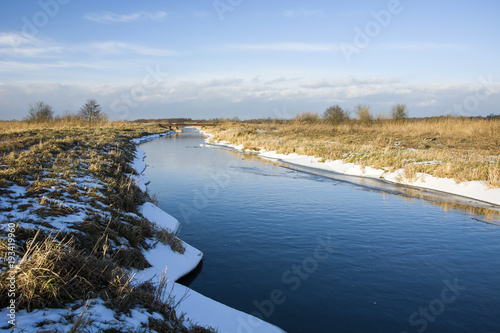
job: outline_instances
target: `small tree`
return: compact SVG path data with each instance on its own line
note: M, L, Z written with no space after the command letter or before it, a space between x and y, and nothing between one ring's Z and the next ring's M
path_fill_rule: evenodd
M373 120L373 116L371 115L369 106L361 104L356 107L356 113L358 117L358 118L362 124L369 125L371 124Z
M53 112L52 107L42 101L39 101L29 106L29 113L27 119L28 121L37 122L45 122L53 120Z
M395 121L400 121L405 119L408 118L409 113L405 104L396 104L391 106L391 115L392 119L397 120Z
M95 99L89 99L80 109L79 116L89 121L90 124L101 119L101 106L97 103Z
M333 124L339 124L348 120L349 118L349 112L345 110L344 110L338 105L337 105L329 107L324 113L323 116L324 119Z

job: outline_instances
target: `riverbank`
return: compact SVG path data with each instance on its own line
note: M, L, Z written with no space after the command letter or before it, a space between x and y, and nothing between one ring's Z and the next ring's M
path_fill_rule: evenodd
M166 289L170 291L169 296L173 301L180 300L176 305L177 311L184 314L190 323L208 327L214 327L217 332L239 332L243 330L249 332L255 330L259 332L280 333L285 332L275 326L255 317L237 310L204 296L189 288L175 282L195 269L204 254L183 241L185 252L181 255L175 252L168 246L160 245L153 249L146 252L145 257L153 266L135 274L136 281L150 281L165 276L168 280ZM181 226L179 221L150 202L146 202L140 209L143 216L149 220L165 227L177 234ZM131 162L135 170L141 175L146 167L144 151L138 146L135 159ZM135 139L133 143L140 144L154 139L157 137L144 137L146 138ZM145 177L140 176L140 186L146 186L148 181Z
M26 332L47 331L80 331L85 330L213 332L217 326L220 331L233 331L239 320L254 318L209 299L174 282L196 267L202 258L202 253L176 237L179 225L175 219L152 204L146 189L147 180L141 175L145 166L143 153L136 145L166 134L160 127L122 123L111 123L93 128L68 126L56 123L49 126L28 126L19 122L19 129L10 124L2 130L0 140L1 162L0 190L2 194L0 205L0 307L0 332L10 332L13 327ZM274 326L260 322L270 332L282 332Z
M336 126L321 124L253 124L225 123L213 129L204 129L210 136L213 143L227 145L242 151L252 151L264 158L278 160L288 163L347 175L380 179L388 182L448 193L474 199L498 207L500 203L500 170L499 149L496 136L500 122L452 120L440 120L435 123L410 123L406 125L399 123L390 123L365 127L356 124ZM478 135L477 143L470 141L472 135Z

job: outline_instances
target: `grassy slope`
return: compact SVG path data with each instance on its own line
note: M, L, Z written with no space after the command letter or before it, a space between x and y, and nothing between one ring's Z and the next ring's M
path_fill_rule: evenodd
M241 144L250 149L260 148L281 153L295 153L320 157L326 160L342 160L376 168L384 168L389 171L404 168L407 179L413 179L417 172L427 173L437 177L452 178L458 182L478 180L483 181L491 188L500 188L500 121L490 121L479 119L457 118L436 118L432 119L419 119L396 122L386 120L376 121L369 125L364 125L353 120L339 125L333 125L322 122L312 122L294 121L278 123L269 122L256 124L240 123L226 123L208 131L213 134L215 140L225 140L234 144Z
M200 327L184 328L171 305L163 302L161 286L155 286L148 283L133 286L128 268L142 269L150 266L143 254L151 242L160 241L182 252L180 241L172 234L143 218L137 211L137 206L151 199L135 185L129 162L133 159L135 148L130 139L165 131L157 127L124 123L109 123L89 128L84 124L59 122L39 125L20 123L0 123L0 217L2 221L0 233L0 307L4 308L9 304L7 279L13 270L8 270L9 249L7 239L8 232L14 231L17 263L15 269L17 311L49 307L67 307L68 303L82 305L84 300L99 299L116 313L116 318L130 316L130 308L140 308L149 313L160 313L165 320L151 318L144 330L153 329L160 332L201 332L209 330ZM78 330L90 328L92 323L76 316L65 316L64 320ZM118 321L115 328L121 331L128 330Z

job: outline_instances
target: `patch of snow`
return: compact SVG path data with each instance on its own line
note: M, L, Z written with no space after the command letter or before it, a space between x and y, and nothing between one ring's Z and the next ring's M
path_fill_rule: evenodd
M14 192L9 195L14 198L15 198L23 196L27 193L27 189L28 188L17 185L13 185L9 187L8 190L9 191Z
M145 153L141 148L137 147L136 149L137 149L135 153L135 157L131 163L131 167L139 174L140 174L145 170L147 165L144 161L145 157Z
M453 179L435 177L428 174L417 174L417 180L415 181L405 179L401 170L397 170L393 172L389 172L383 169L377 169L370 167L362 167L356 164L344 162L343 160L328 160L324 162L319 158L305 155L291 154L280 154L273 151L266 151L262 149L257 156L273 160L278 160L287 163L310 167L334 172L346 175L367 177L374 178L379 178L390 182L407 185L449 193L497 205L500 205L500 188L491 189L483 181L469 181L460 183L456 183ZM219 142L215 145L224 145L241 151L243 147ZM434 161L424 162L432 164L439 162ZM208 144L209 137L205 140Z
M454 179L446 178L439 178L428 174L420 173L416 173L416 180L408 180L403 177L404 173L404 169L399 169L392 173L388 173L384 175L383 179L392 182L402 184L449 193L478 200L485 202L491 203L496 205L500 205L500 188L490 189L481 181L471 181L456 183Z
M172 287L170 296L175 298L178 303L177 313L184 312L191 323L203 326L210 326L216 328L218 332L222 333L247 332L272 333L283 333L284 331L277 327L260 319L227 306L202 295L193 290L179 284L175 283Z
M144 252L145 258L152 266L141 271L136 271L135 279L139 281L146 281L152 279L152 281L158 282L163 273L165 273L168 281L174 282L194 270L203 257L203 253L190 245L183 241L182 243L185 249L185 253L181 254L172 250L169 245L165 245L158 242L154 248Z
M160 226L170 230L171 232L176 233L179 231L180 225L179 221L175 218L158 207L150 202L146 202L146 203L138 207L139 212L148 220L155 223Z

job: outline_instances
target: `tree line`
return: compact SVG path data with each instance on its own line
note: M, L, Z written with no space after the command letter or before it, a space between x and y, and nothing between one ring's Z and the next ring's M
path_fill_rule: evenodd
M105 122L109 119L106 114L102 112L102 108L95 99L88 99L86 103L80 107L79 111L75 114L66 113L64 116L54 116L54 112L52 107L43 101L39 101L29 105L29 111L28 116L23 120L30 122L49 122L57 120L69 119L73 120L76 119L86 121L91 125L97 122Z
M334 125L341 124L352 120L351 114L353 113L362 124L368 125L372 123L375 119L371 112L370 107L364 104L358 104L353 111L343 108L339 105L333 105L325 110L322 116L323 120ZM396 121L403 121L409 117L409 112L405 104L394 104L391 108L389 115L390 118ZM296 116L296 120L308 122L318 122L321 118L318 113L312 112L304 112Z

